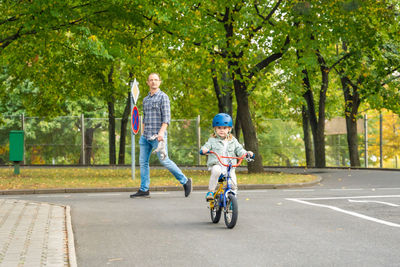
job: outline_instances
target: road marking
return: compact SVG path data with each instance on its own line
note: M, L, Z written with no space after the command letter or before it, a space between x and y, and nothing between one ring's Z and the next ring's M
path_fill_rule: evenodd
M400 229L400 224L394 223L387 221L368 216L358 213L350 211L345 210L334 206L321 204L314 203L306 201L304 200L312 200L343 199L349 199L349 197L333 197L329 198L304 198L300 199L292 198L286 198L286 200L288 200L308 205L313 206L321 207L330 209L363 219L382 224L394 227L399 227ZM394 195L390 196L368 196L350 197L353 198L376 198L380 197L384 198L395 197L400 197L400 195Z
M395 207L399 207L400 205L395 204L387 202L380 201L376 201L360 200L354 200L350 199L347 201L351 202L360 203L376 203L390 206Z
M313 189L286 189L282 191L286 192L312 192L316 190Z
M56 198L62 197L67 198L72 196L70 195L40 195L35 197L40 198L49 198L58 197Z
M119 196L125 194L123 193L96 193L92 194L87 194L87 196L94 197L112 196ZM165 195L170 194L169 192L151 192L150 195Z
M355 199L372 198L400 198L400 195L378 195L374 196L363 196L339 197L331 197L313 198L300 198L298 199L305 200L327 200L344 199Z
M400 190L400 188L375 188L378 190Z
M108 193L96 193L94 194L87 194L87 196L94 197L103 196L101 197L106 196L118 196L122 194L120 193L110 193L112 194Z
M330 189L330 191L359 191L364 190L366 189L358 188L356 189Z
M254 190L248 189L244 190L238 190L238 194L245 193L265 193L270 191L270 189L261 189L257 190L257 189Z

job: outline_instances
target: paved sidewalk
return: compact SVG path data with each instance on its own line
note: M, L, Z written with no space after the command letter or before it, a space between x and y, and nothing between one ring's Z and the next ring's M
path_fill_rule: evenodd
M27 266L76 266L75 250L70 217L70 211L69 206L64 206L52 204L0 198L0 267Z

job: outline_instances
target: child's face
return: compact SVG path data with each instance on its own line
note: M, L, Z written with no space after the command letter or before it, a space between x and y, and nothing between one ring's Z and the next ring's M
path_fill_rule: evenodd
M226 138L227 137L229 132L231 131L231 127L225 126L217 126L215 127L214 128L214 129L217 135L222 138Z

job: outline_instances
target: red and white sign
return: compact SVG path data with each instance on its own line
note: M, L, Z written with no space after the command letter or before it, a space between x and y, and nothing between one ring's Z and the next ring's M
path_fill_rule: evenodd
M136 135L139 131L140 126L139 113L137 106L136 105L132 108L131 119L132 132Z

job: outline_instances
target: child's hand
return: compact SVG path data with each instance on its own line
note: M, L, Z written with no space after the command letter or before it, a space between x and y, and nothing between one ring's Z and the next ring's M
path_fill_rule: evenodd
M204 148L200 151L202 151L202 155L203 153L204 155L208 153L209 151L210 150Z
M251 158L255 155L254 154L252 151L247 151L247 156Z

